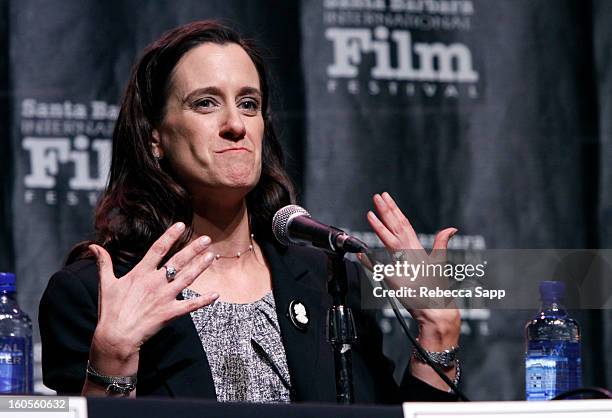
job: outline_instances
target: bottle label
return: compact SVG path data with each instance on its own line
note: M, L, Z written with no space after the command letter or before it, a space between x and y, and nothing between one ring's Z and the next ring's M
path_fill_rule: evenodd
M21 337L0 337L0 393L28 393L31 379L30 372L30 366L31 360L28 353L29 349L28 339Z
M549 400L569 390L578 388L581 384L581 369L580 342L552 341L529 341L526 359L526 397L527 401Z

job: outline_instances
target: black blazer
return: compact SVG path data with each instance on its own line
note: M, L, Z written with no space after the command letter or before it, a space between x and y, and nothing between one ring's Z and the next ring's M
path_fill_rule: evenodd
M272 285L277 314L292 384L292 401L335 402L335 384L333 354L325 334L326 313L331 301L326 291L326 256L321 251L300 247L287 247L262 241L261 246L271 269ZM61 394L80 393L84 382L90 344L97 321L98 277L96 265L92 258L76 262L62 269L51 278L40 302L39 321L42 344L43 381L45 385ZM184 315L166 326L142 346L139 363L137 395L203 398L216 399L213 381L207 358L190 315ZM347 262L347 273L349 281L349 304L354 310L359 339L353 351L353 373L356 402L369 403L377 402L396 403L407 400L432 401L446 401L457 400L455 396L432 387L406 373L401 386L397 386L392 376L393 365L382 353L382 336L372 312L360 309L359 281L364 273L356 263ZM309 322L305 331L300 330L293 325L288 314L289 303L294 300L302 302L309 311ZM128 272L131 266L115 265L115 275L121 276Z

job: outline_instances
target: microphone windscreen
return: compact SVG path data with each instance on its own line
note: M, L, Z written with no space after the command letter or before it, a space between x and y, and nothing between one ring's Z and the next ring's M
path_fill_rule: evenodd
M292 244L292 241L289 236L289 225L293 219L299 216L305 216L310 217L310 214L303 208L297 205L287 205L276 212L272 221L272 231L275 237L281 244L288 245Z

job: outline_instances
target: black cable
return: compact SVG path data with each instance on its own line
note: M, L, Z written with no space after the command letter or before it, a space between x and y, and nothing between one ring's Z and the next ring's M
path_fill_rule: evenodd
M401 313L400 308L396 305L399 303L395 298L388 296L388 292L383 292L386 298L391 305L396 317L405 333L415 349L419 354L421 358L425 360L425 361L462 401L470 401L457 386L444 372L437 364L433 362L427 352L409 332L409 328L404 318ZM383 280L381 284L384 290L390 290Z
M612 393L608 389L596 387L583 387L573 390L567 391L551 399L552 400L561 400L566 399L570 397L579 395L588 394L594 395L591 399L612 399Z

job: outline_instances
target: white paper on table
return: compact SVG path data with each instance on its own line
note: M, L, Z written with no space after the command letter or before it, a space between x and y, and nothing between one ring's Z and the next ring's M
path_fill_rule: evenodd
M612 400L566 400L564 401L532 402L521 401L501 402L473 402L433 403L403 403L403 413L405 418L446 418L450 417L473 418L508 418L512 417L529 418L554 418L612 418Z

